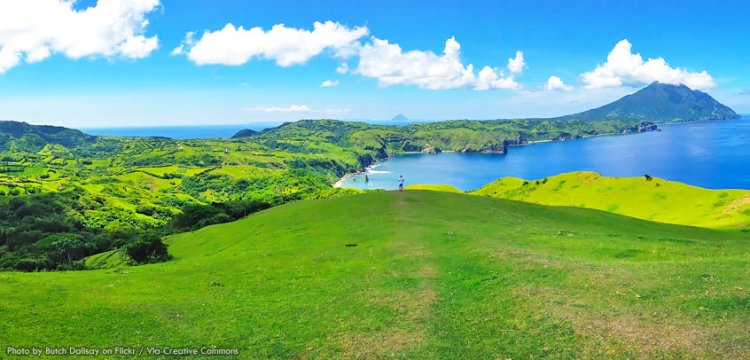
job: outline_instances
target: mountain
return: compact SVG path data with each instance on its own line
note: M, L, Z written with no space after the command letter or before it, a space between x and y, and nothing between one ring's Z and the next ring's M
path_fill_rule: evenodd
M410 120L409 118L402 114L398 114L391 119L391 121L398 122L406 122Z
M23 150L36 152L48 144L58 144L70 148L79 146L89 144L95 141L96 137L84 133L78 130L54 126L46 126L31 125L25 122L7 121L0 121L0 151L5 150L12 150L11 146L18 150Z
M697 90L693 90L684 85L672 85L655 82L633 94L631 94L604 106L579 113L556 118L553 120L639 120L657 122L674 122L720 120L735 119L741 117L730 108L720 103L706 93Z

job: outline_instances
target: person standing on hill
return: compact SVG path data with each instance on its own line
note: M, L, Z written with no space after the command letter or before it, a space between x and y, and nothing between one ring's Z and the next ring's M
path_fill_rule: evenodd
M399 187L399 191L403 191L404 185L405 180L404 179L402 175L400 175L398 181Z

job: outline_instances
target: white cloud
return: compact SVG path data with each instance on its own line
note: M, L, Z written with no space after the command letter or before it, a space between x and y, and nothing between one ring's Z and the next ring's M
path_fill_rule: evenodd
M336 72L340 74L345 74L349 72L349 67L347 63L342 63L336 68Z
M183 44L181 44L170 52L171 55L175 56L184 54L184 49L185 45Z
M568 91L573 89L573 87L564 83L558 76L550 76L547 81L546 86L545 84L545 89L549 91L562 90Z
M119 51L123 56L134 59L141 59L147 57L150 53L158 48L158 39L155 37L147 38L141 34L137 36L128 38L124 43L119 46Z
M186 46L187 48L191 47L194 43L194 32L188 32L185 37L183 41L179 46L172 50L170 54L174 56L181 55L185 54L185 50Z
M670 67L665 60L661 57L644 61L640 54L632 54L632 44L626 39L617 43L607 58L607 62L598 66L592 71L581 74L581 80L587 84L586 88L590 89L610 87L617 87L625 85L636 86L644 85L656 81L671 84L684 84L693 89L705 90L714 88L716 85L713 79L706 71L698 72L690 72L684 69Z
M312 31L287 27L282 24L277 24L267 31L259 27L245 29L241 26L237 28L232 23L228 24L221 30L204 32L201 38L193 44L189 44L186 37L186 43L190 48L187 54L190 60L200 65L207 64L241 65L256 57L273 60L280 66L285 67L305 63L311 58L327 50L333 51L335 55L344 58L355 54L359 44L357 40L369 33L367 27L361 27L349 28L338 23L328 21L324 23L315 22Z
M511 73L518 74L522 73L526 65L524 59L523 52L517 51L514 58L509 58L507 67Z
M121 56L125 58L140 59L147 56L158 47L158 38L143 36L148 24L145 15L159 7L159 0L100 0L96 6L77 11L73 7L74 1L64 0L1 0L0 5L0 74L18 65L23 61L31 63L41 61L56 53L61 53L73 59L90 56L102 56L106 57Z
M416 85L422 88L436 90L444 89L473 88L480 90L485 90L493 88L516 89L521 86L510 76L505 77L502 71L497 71L487 66L483 68L478 77L474 74L473 65L463 65L460 56L460 44L452 37L446 41L443 54L438 55L430 51L413 50L404 52L399 45L390 43L386 40L372 38L372 42L361 47L359 54L359 63L355 73L377 79L380 86L388 86L401 84ZM521 54L520 63L524 63ZM514 62L514 66L519 66Z
M486 66L479 72L477 80L474 86L474 90L503 89L520 89L521 85L514 80L513 76L503 76L502 70L497 70L493 69L488 66Z
M322 82L321 86L324 87L334 87L338 85L340 81L336 80L326 80Z

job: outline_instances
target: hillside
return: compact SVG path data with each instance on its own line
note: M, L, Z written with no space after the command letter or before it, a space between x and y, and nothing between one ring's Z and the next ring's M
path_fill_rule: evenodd
M652 221L677 224L710 227L750 228L750 191L742 190L709 190L663 179L642 177L632 178L618 178L602 176L591 172L574 172L532 181L515 178L504 178L487 185L472 194L524 201L547 205L572 206L596 209Z
M61 127L49 126L31 125L23 122L9 121L0 121L0 151L30 151L34 152L39 151L48 144L61 145L67 147L75 147L90 144L95 140L95 137L85 134L78 130Z
M170 250L176 259L160 264L81 272L0 273L0 330L6 343L19 347L31 345L109 347L114 343L128 347L201 346L239 349L241 358L342 358L399 356L409 358L522 358L545 356L560 358L745 358L750 355L750 301L746 280L750 265L748 235L653 223L586 209L553 207L441 192L378 192L326 200L301 201L269 209L239 221L170 237Z
M560 120L610 120L614 119L625 120L637 120L661 123L695 121L720 120L740 118L732 109L720 103L706 93L696 90L692 90L684 85L672 85L655 82L633 94L624 97L616 101L598 108L579 113L556 118Z
M444 184L411 184L406 187L405 190L424 190L444 192L457 193L463 193L462 191L450 185Z

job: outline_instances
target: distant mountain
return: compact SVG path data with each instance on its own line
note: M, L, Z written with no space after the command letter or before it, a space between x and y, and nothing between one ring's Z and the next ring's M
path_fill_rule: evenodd
M409 118L402 114L398 114L391 119L391 121L398 122L406 122L410 120Z
M0 151L5 150L9 150L13 147L19 150L36 151L42 148L47 144L58 144L70 148L93 143L97 138L84 133L78 130L54 126L46 126L31 125L25 122L9 121L0 121Z
M740 116L730 108L720 103L706 93L697 90L693 90L684 85L672 85L655 82L633 94L631 94L604 106L583 112L557 118L553 120L569 120L573 119L586 121L591 120L638 120L656 122L672 122L722 120L739 118Z

